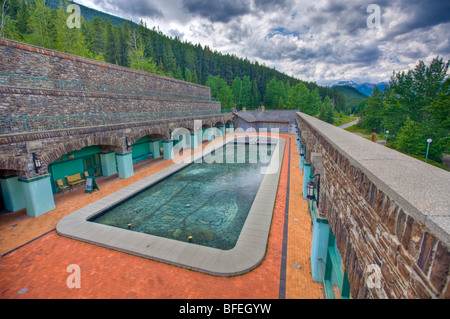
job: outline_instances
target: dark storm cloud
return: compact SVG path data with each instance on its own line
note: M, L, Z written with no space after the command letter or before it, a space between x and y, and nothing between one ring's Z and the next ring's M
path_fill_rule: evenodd
M222 22L226 23L234 18L250 13L250 0L217 0L213 1L209 0L181 0L181 4L183 9L192 14L198 16L208 19L212 22Z
M254 3L255 9L265 11L269 11L273 10L282 9L289 10L293 5L293 1L291 0L282 0L278 1L268 0L254 0Z
M138 0L128 1L106 0L97 0L96 4L106 9L114 14L118 14L126 15L130 17L162 17L163 15L156 5L150 0Z
M408 18L389 30L388 35L392 37L412 32L419 29L428 29L441 24L450 23L450 1L436 0L400 0L397 7L399 14L407 16ZM391 22L395 22L395 19Z

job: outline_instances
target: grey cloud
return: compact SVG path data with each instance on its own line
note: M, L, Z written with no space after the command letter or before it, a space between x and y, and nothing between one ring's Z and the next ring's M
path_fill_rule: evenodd
M136 0L130 1L104 0L97 0L96 4L116 14L119 13L128 16L132 18L141 17L162 17L163 15L157 6L152 1L148 0Z
M271 0L254 0L254 5L257 10L262 10L267 12L269 11L281 9L287 10L291 9L295 1L291 0L281 0L277 1Z
M397 25L387 31L386 37L396 38L395 37L421 29L426 30L441 24L450 23L450 1L434 0L400 0L397 5L397 8L399 15L407 17L406 21Z
M250 0L217 0L213 1L209 0L181 0L181 4L183 9L192 14L208 19L212 22L221 22L228 23L231 19L250 13Z

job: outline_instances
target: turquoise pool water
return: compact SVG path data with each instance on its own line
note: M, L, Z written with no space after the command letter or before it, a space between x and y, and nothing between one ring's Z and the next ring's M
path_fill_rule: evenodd
M117 206L90 220L94 222L148 234L225 250L234 248L264 176L260 169L268 164L275 145L241 146L234 145L234 156L226 155L225 146L206 157L202 163L193 163ZM218 158L223 158L223 163L211 163L211 156Z

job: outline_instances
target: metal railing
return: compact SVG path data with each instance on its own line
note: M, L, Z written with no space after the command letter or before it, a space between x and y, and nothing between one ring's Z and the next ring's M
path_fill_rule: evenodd
M182 94L159 91L146 90L142 89L112 86L108 85L102 85L83 82L50 79L37 77L19 75L5 74L0 74L0 86L16 87L23 88L42 89L68 91L93 93L108 94L128 95L150 97L170 99L190 100L199 101L219 101L219 99L214 99L207 97Z
M52 130L69 129L98 126L104 126L120 124L135 123L160 120L213 115L219 115L222 113L217 110L196 110L192 111L168 111L154 112L132 113L93 114L79 115L48 116L36 117L22 117L0 118L0 134L12 134L36 132Z

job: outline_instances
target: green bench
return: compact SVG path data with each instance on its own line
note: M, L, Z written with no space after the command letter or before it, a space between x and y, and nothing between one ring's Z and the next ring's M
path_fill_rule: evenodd
M133 165L136 165L142 162L146 162L148 160L153 158L153 153L149 153L149 154L144 155L134 158L133 159Z

